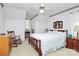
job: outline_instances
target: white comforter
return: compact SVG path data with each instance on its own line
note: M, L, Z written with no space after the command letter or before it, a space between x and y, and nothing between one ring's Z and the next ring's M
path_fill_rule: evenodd
M65 45L66 45L66 34L61 32L49 32L47 33L42 33L38 34L40 33L31 34L31 37L38 39L36 40L41 40L41 47L42 53L43 55L47 55L49 52L54 51L59 48L60 48Z

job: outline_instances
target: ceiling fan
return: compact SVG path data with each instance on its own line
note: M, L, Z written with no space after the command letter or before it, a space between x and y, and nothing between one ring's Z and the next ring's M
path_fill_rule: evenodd
M39 8L39 12L42 13L46 12L45 11L45 4L41 4Z
M34 18L40 14L43 14L47 12L48 10L48 12L52 11L54 10L52 10L48 8L47 8L45 3L41 3L39 7L37 9L33 9L33 10L37 10L37 13L31 18Z
M39 11L40 13L44 13L46 11L52 11L54 10L47 8L49 7L45 5L47 4L42 3L41 5L40 3Z

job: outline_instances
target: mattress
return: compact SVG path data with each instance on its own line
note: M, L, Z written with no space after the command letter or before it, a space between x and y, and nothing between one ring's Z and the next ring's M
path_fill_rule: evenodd
M47 55L50 51L56 50L56 49L61 47L67 43L65 43L66 41L66 34L61 32L50 32L46 33L37 33L31 34L31 37L37 39L37 40L41 40L41 47L42 53L43 55ZM63 44L63 45L62 46L62 44Z

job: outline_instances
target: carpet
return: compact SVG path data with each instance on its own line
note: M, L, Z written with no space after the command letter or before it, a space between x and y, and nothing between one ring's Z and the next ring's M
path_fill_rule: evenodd
M28 44L29 43L25 40L22 44L17 47L13 47L11 51L10 56L38 56L38 54L32 46ZM74 50L63 47L64 48L59 49L56 51L54 51L48 54L47 56L79 56L79 52L74 51Z

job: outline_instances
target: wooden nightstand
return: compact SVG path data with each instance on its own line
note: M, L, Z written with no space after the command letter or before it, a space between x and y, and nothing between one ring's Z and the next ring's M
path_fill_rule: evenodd
M66 42L67 42L66 48L69 48L74 50L79 51L79 40L76 38L67 38Z

